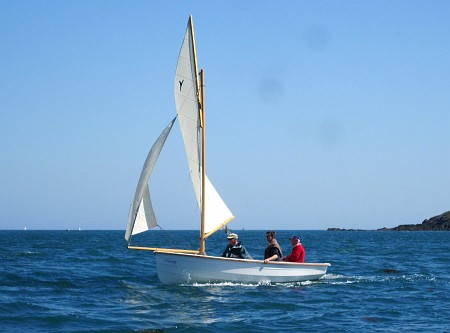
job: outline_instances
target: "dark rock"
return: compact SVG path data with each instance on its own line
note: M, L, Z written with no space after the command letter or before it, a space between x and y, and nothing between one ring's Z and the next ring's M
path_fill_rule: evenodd
M338 228L334 227L332 228L328 228L327 231L366 231L368 230L358 229L352 229Z
M440 215L436 216L429 219L425 219L421 224L412 224L400 225L396 227L392 228L382 228L377 230L382 231L392 231L390 230L397 231L450 231L450 210Z

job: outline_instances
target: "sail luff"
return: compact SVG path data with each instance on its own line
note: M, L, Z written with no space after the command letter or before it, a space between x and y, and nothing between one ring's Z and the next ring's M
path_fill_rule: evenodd
M195 79L196 84L197 92L199 91L198 69L197 57L196 48L195 37L194 28L193 19L192 15L190 15L189 20L190 33L191 37L192 50L194 67ZM197 97L199 98L198 94Z
M148 154L142 169L131 208L129 214L128 223L125 235L125 239L130 242L131 236L137 233L145 231L157 225L149 194L148 183L149 178L153 170L165 142L176 119L176 116L167 126L152 146Z

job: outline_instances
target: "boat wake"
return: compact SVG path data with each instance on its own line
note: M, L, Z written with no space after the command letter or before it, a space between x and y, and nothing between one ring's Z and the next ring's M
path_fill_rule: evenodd
M338 285L343 284L366 283L405 281L407 282L428 281L436 281L436 277L423 274L406 274L396 273L394 274L371 275L369 276L348 276L336 274L327 274L322 278L322 282L329 284Z
M189 283L181 284L178 286L199 287L240 287L255 288L264 286L265 287L295 287L311 285L315 284L319 284L322 282L319 280L317 281L307 281L295 282L275 283L269 282L271 281L256 283L248 283L226 282L204 283Z

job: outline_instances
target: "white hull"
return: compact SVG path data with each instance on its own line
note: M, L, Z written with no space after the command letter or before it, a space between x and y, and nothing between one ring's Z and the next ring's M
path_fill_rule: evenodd
M264 264L262 260L253 260L235 259L188 254L161 252L155 252L156 257L158 277L163 284L206 283L226 282L249 283L274 283L297 282L311 280L318 280L325 274L330 264L326 263L302 263L272 262L268 264Z

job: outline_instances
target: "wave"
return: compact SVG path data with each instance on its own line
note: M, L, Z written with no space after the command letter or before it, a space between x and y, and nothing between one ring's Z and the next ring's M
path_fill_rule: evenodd
M396 275L387 274L381 275L358 275L348 276L340 274L327 274L323 277L322 282L330 284L342 284L363 283L386 282L413 282L424 281L433 282L438 280L435 276L431 276L426 274L415 273L409 274L402 274L396 273Z
M294 287L310 285L320 283L320 280L315 281L311 281L307 280L308 281L296 282L275 283L269 282L252 283L232 282L225 282L203 283L188 283L178 285L186 288L186 286L193 287L245 287L254 288L263 286L266 287L277 287L281 286L286 287Z

